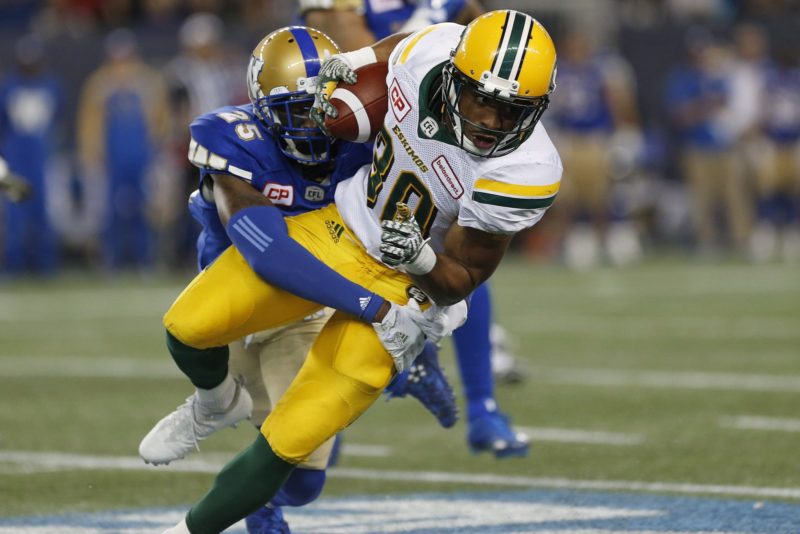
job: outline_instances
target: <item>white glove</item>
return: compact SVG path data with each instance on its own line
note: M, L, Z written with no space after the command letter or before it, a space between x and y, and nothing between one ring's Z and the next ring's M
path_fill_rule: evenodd
M436 255L427 240L423 238L421 230L415 218L413 216L403 220L385 220L381 222L381 243L380 248L382 261L392 267L402 266L407 273L420 275L429 273L436 264Z
M417 322L429 340L437 344L444 338L452 335L453 331L463 325L467 319L468 311L467 300L463 300L451 306L439 306L434 304L427 310L421 314L424 322ZM414 307L410 303L409 307Z
M371 323L384 347L393 359L398 372L405 370L423 350L426 340L425 334L418 323L425 322L423 315L415 301L410 298L408 306L402 306L392 303L389 311L380 323Z
M343 81L348 84L355 84L357 80L356 70L361 67L378 61L373 48L368 46L358 50L346 53L336 54L325 58L316 77L314 90L315 101L310 114L312 118L324 132L324 121L326 116L336 118L338 113L329 99L339 82Z

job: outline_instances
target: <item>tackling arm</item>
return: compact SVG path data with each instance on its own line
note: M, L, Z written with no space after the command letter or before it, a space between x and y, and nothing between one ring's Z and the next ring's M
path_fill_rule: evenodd
M266 281L302 298L347 312L367 322L381 322L390 309L390 304L374 293L348 280L324 264L289 236L282 212L248 184L231 175L212 174L214 185L214 198L220 218L231 240L253 270Z

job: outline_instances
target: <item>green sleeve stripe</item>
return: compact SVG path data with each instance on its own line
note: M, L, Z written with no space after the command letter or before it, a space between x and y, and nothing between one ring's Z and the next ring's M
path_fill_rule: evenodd
M555 195L543 198L526 198L510 197L475 191L472 197L474 201L479 203L512 208L531 209L545 208L550 206L555 199Z

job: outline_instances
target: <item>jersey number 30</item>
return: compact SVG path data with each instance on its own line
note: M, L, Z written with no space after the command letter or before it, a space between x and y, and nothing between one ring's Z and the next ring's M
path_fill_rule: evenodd
M419 225L424 237L428 237L432 225L438 211L433 201L433 197L422 181L413 171L402 171L398 175L390 192L385 198L380 219L385 220L393 219L396 213L398 201L409 204L412 197L417 197L417 202L414 211L414 216ZM392 140L385 128L380 131L376 138L373 159L368 179L367 192L367 204L370 209L374 209L377 203L384 184L395 162Z

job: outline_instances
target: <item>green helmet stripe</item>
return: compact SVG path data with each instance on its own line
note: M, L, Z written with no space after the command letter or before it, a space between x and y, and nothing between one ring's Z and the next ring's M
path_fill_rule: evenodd
M520 14L514 13L513 22L510 36L508 41L508 45L505 50L499 70L497 74L500 78L506 79L510 79L517 55L526 51L525 44L522 42L523 32L526 25L526 16Z

